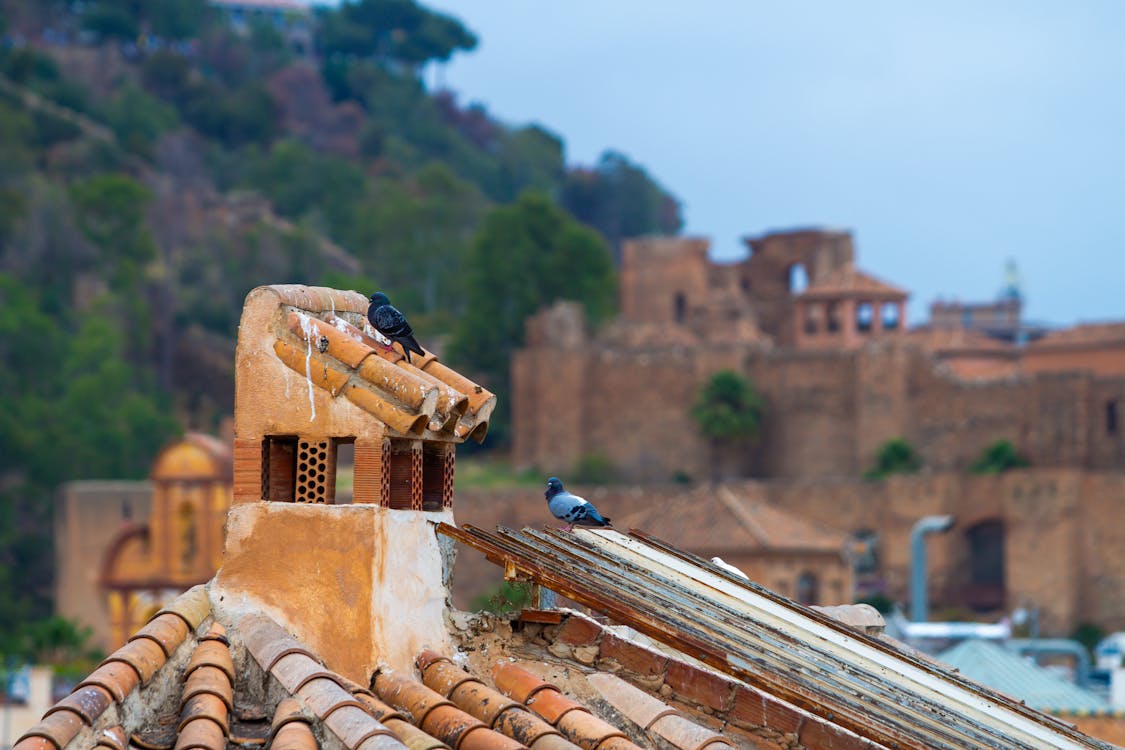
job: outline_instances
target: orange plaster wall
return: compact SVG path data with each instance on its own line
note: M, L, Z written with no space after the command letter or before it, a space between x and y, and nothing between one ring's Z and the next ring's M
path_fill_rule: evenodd
M261 502L234 505L228 517L224 562L213 583L212 602L217 611L226 610L232 618L263 609L320 654L330 667L364 685L377 665L384 664L396 669L411 670L414 657L421 648L449 649L445 620L446 592L442 585L444 564L434 530L434 520L452 522L451 512L397 511L369 505L332 506Z

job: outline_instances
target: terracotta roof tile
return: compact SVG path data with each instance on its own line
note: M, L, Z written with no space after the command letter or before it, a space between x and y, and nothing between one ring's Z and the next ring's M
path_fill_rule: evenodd
M409 717L405 714L393 708L369 693L363 692L357 692L353 690L353 694L359 702L361 702L368 711L380 721L387 722L395 719L409 722Z
M121 725L114 725L104 729L97 734L97 738L96 746L103 746L115 750L127 750L128 746L128 736L124 729Z
M269 672L292 694L295 694L306 684L314 678L326 677L339 683L334 673L326 669L317 661L303 653L295 652L286 655L279 659Z
M350 376L346 373L331 366L328 360L317 354L315 358L303 348L285 341L280 340L274 343L274 350L279 359L296 372L308 378L315 386L327 390L334 396L340 395Z
M495 665L492 671L492 678L497 688L503 693L521 702L526 704L529 698L538 692L552 687L549 683L543 680L536 675L509 662L500 662Z
M305 712L300 701L290 696L279 701L275 709L271 725L271 735L277 732L283 726L293 721L309 723L310 718Z
M108 690L100 686L89 685L80 687L46 711L44 718L58 711L69 711L80 717L86 724L92 726L94 722L109 706L113 701L113 697Z
M211 719L201 717L189 722L180 729L175 745L175 750L226 750L226 735L223 727Z
M225 703L229 711L234 711L232 682L227 674L217 667L209 666L202 666L192 671L187 678L184 689L183 698L184 702L198 695L208 694L217 697Z
M557 726L558 721L569 712L577 710L586 710L582 705L564 695L559 691L553 688L537 692L526 701L526 705L550 724Z
M127 663L118 661L109 661L102 664L78 684L77 688L92 685L100 686L110 692L116 702L120 703L140 683L140 676L136 669Z
M670 714L656 720L650 730L680 750L701 750L705 747L711 747L717 750L721 747L732 748L732 743L725 739L721 734L695 723L680 715ZM811 747L820 747L820 744L812 744Z
M438 706L453 706L451 701L407 676L391 670L382 670L375 676L374 687L379 697L392 706L408 713L416 725L422 726L427 714Z
M41 721L25 732L21 740L29 737L38 737L48 739L60 750L68 744L81 730L84 723L83 719L78 713L68 710L56 712L43 717Z
M585 750L597 750L604 747L607 740L615 739L619 741L615 744L622 750L638 750L638 746L631 742L622 731L586 710L568 712L562 716L556 726L564 736L572 742Z
M487 686L477 678L456 666L447 658L425 650L418 658L418 663L423 669L423 680L427 686L453 700L457 706L489 727L528 746L548 735L560 735L552 726L530 712L519 702L509 699L499 692ZM574 750L570 743L564 741L567 750Z
M247 649L263 671L270 672L274 666L283 656L293 653L303 653L319 661L318 657L305 646L287 633L271 619L264 615L254 614L243 617L239 624Z
M620 527L644 528L647 532L666 539L682 547L703 550L715 549L717 529L722 529L723 544L739 550L756 549L815 551L829 554L842 553L846 545L846 535L815 524L764 501L754 499L742 488L718 488L703 486L646 506L616 519ZM671 511L689 504L694 510L690 517Z
M155 673L166 661L166 656L161 646L154 640L147 638L142 638L128 642L114 652L107 658L105 662L119 662L127 664L133 668L139 676L141 684L147 683Z
M148 638L160 646L166 657L170 656L188 636L189 630L188 624L180 616L173 613L158 614L128 640L132 641L142 638Z
M1008 353L1014 356L1017 352L1014 346L976 330L961 328L928 327L909 330L907 340L916 343L926 350L940 354L963 352L1002 354Z
M647 732L654 733L681 750L698 750L709 745L723 745L729 747L730 743L720 734L689 720L678 711L640 689L611 674L596 673L587 677L588 682L619 711Z
M325 720L325 725L349 748L355 750L369 738L379 735L393 737L389 729L369 714L363 708L352 705L347 705L334 710ZM395 745L401 744L396 741Z
M403 750L404 744L394 734L376 734L365 739L355 750Z
M1028 345L1028 349L1037 349L1048 348L1056 346L1083 345L1116 342L1125 342L1125 322L1107 322L1103 323L1084 323L1068 328L1049 332L1044 336Z
M443 740L455 750L459 750L474 732L488 732L487 727L479 720L467 714L451 704L441 704L427 712L425 718L420 725L423 730L430 734ZM489 743L479 743L485 746Z
M494 395L443 364L430 352L407 363L399 350L389 350L369 334L364 311L356 310L362 298L353 293L319 288L264 287L277 295L280 317L280 333L273 345L274 352L285 365L335 397L340 395L402 434L424 435L427 429L461 439L483 439L496 399ZM303 306L345 300L348 304L331 310Z
M851 265L847 265L832 271L817 283L811 285L798 296L802 298L814 298L848 296L869 296L879 298L905 299L908 295L906 291L881 280Z
M188 590L157 612L154 618L167 613L171 613L180 617L189 627L193 631L198 628L210 613L211 609L210 602L205 586L200 584Z
M319 677L309 681L298 692L298 696L302 698L319 719L324 720L334 712L346 706L354 706L362 709L363 705L333 680L323 677Z
M220 670L231 680L235 679L234 666L225 637L221 639L211 638L201 640L192 653L185 674L190 675L194 670L205 667L210 667Z
M286 725L280 729L272 739L269 746L271 750L317 750L318 743L307 723L295 722Z
M178 728L181 732L190 724L205 719L213 722L221 728L224 735L229 733L229 714L226 702L221 698L215 695L207 693L198 693L185 701L181 714L181 718Z
M57 746L55 742L44 736L24 734L13 746L12 750L56 750Z
M553 725L571 742L587 750L595 750L613 738L627 742L617 750L634 749L638 748L620 730L592 713L586 707L562 694L558 688L511 662L500 662L494 666L492 672L495 683L501 691L517 699L522 695L526 697L522 700L528 708Z

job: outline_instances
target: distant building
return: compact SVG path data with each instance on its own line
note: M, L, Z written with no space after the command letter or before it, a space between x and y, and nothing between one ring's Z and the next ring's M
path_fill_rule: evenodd
M302 54L312 51L312 11L308 6L295 0L210 0L210 4L224 14L233 29L241 33L248 33L253 24L257 22L268 24L280 32L295 51Z

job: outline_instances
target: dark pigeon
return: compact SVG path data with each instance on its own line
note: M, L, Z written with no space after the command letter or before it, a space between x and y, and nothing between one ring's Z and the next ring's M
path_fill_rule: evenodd
M610 525L610 519L602 516L594 506L584 499L565 490L561 481L554 476L548 479L545 497L548 503L548 508L557 519L567 522L565 530L569 531L575 525L586 526L605 527Z
M390 304L387 296L381 292L377 292L370 297L370 303L367 313L367 318L376 331L389 340L400 344L407 362L411 363L410 355L412 351L423 357L425 353L414 337L411 327L402 313Z

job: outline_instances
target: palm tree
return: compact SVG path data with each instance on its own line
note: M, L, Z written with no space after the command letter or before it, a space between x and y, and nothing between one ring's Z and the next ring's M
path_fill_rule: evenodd
M732 447L744 442L754 440L759 436L762 413L762 400L748 379L734 371L724 370L713 374L700 390L691 411L703 434L710 441L713 479L718 479L720 474L721 454L724 448Z

